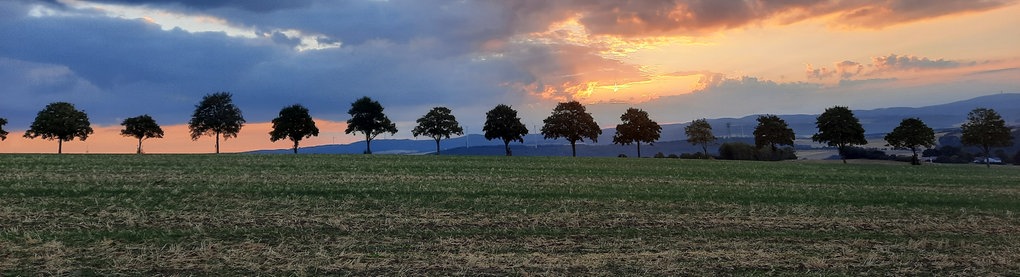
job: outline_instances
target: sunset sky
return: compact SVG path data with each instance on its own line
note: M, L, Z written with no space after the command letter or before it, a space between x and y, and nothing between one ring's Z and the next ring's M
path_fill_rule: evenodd
M364 95L380 101L401 132L391 138L409 138L414 121L436 105L449 107L469 133L481 133L485 112L500 103L515 107L530 130L541 123L558 101L578 100L585 104L602 127L614 127L627 107L643 108L659 123L688 122L696 118L735 117L764 113L783 114L818 113L835 104L857 109L931 105L1004 92L1020 92L1020 1L1006 0L661 0L635 1L597 0L130 0L0 0L0 117L8 118L8 139L0 143L0 152L56 152L56 142L21 138L38 111L51 102L66 101L87 112L96 131L87 141L64 143L66 153L133 153L135 140L118 135L122 119L149 113L167 130L166 138L145 141L147 153L197 153L214 151L212 137L191 141L185 125L203 94L230 91L248 121L238 138L223 142L224 152L290 147L288 142L269 142L270 123L282 107L297 103L307 106L323 131L319 137L302 142L302 146L354 142L361 137L343 133L350 103Z

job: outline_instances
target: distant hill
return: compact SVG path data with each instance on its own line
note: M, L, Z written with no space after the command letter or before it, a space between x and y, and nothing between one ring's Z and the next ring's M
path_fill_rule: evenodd
M1020 93L1009 93L984 96L946 104L914 108L898 107L869 110L853 110L870 137L879 137L895 128L903 118L918 117L933 129L949 129L956 128L966 120L966 115L975 108L981 107L994 109L1002 115L1009 125L1015 126L1020 124ZM481 135L473 134L465 136L443 140L441 145L444 153L454 155L504 155L502 141L488 141ZM683 130L687 123L663 124L662 141L652 146L642 145L642 156L651 156L658 152L666 154L695 152L701 150L683 141L686 137ZM530 134L525 137L525 143L511 143L514 154L520 156L561 156L570 154L570 147L565 140L546 140L539 134ZM708 119L716 136L733 140L750 142L758 114L739 118ZM423 154L435 152L435 142L430 139L413 140L405 139L380 139L372 141L373 152L379 154ZM622 153L631 156L636 155L635 145L621 146L612 144L612 137L615 132L615 128L604 129L598 143L578 145L578 154L585 156L616 156ZM365 141L361 141L349 144L313 146L300 148L299 153L316 154L361 154L365 148ZM780 115L790 126L799 138L809 137L816 132L814 123L818 115L800 115ZM282 154L291 153L289 149L259 150L249 153L272 154Z
M938 105L914 108L898 107L869 110L853 110L868 134L884 134L890 132L899 124L902 119L910 117L918 117L933 129L941 129L956 128L966 120L966 116L971 110L981 107L994 109L1006 119L1007 125L1013 126L1020 125L1020 93L1009 93L984 96L967 100ZM730 118L708 119L713 128L714 134L719 137L748 137L753 136L753 130L757 123L756 119L760 115L752 115L740 118ZM818 114L804 115L778 115L788 123L798 137L802 138L809 137L817 131L815 123ZM679 140L686 139L684 129L689 124L663 124L662 137ZM599 138L600 142L611 143L615 128L603 130L603 135Z

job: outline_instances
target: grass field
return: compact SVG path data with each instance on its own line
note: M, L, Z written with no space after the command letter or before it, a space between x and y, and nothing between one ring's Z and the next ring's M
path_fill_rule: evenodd
M923 166L805 162L747 162L656 159L495 157L255 155L0 155L0 275L68 274L73 275L424 275L674 275L678 274L879 275L1018 275L1020 268L1020 166Z

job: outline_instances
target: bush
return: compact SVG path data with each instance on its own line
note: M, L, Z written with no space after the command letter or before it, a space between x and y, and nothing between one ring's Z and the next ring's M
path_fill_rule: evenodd
M1013 161L1014 165L1020 165L1020 151L1019 149L1015 155L1014 154Z
M654 155L654 158L663 158L667 157L661 152L659 152Z
M848 147L844 149L842 154L845 159L859 159L882 160L892 160L896 157L888 155L883 151L873 148Z
M669 157L667 158L676 159L681 158L677 155L675 154L671 154L667 156ZM1018 155L1020 155L1020 152L1018 152Z
M771 148L766 148L758 149L749 144L740 142L729 142L721 145L719 149L720 159L733 160L748 160L771 161L787 160L792 159L797 159L794 149L790 147L780 148L773 152Z
M719 155L720 159L729 160L756 160L756 149L752 146L746 143L738 142L728 142L722 144L719 149Z
M616 157L621 158L627 158L628 156L624 154L620 154Z
M704 153L700 152L697 152L693 153L684 153L679 156L680 159L706 159L708 158Z
M933 161L939 163L957 163L962 164L971 163L974 159L974 155L963 151L960 147L950 146L942 146L938 151L940 155Z
M1003 150L1001 149L997 149L999 150L996 150L993 156L998 158L1005 164L1007 164L1014 163L1014 159Z

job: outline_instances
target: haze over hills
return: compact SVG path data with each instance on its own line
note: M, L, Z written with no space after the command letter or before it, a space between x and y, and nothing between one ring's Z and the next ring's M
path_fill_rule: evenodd
M905 118L918 117L934 130L956 128L966 120L967 113L976 108L982 107L996 110L1010 126L1020 125L1020 92L985 96L939 105L912 108L908 107L897 107L867 110L854 110L855 115L859 118L869 137L877 137L892 130ZM477 133L443 140L441 146L443 153L457 155L503 155L502 141L489 141ZM642 156L651 156L658 152L668 153L687 153L701 150L681 140L687 139L683 130L689 123L662 124L661 140L653 146L642 145ZM716 136L734 141L749 141L759 115L750 115L739 118L728 118L708 119ZM427 138L414 140L408 139L377 139L372 142L373 152L377 154L425 154L435 152L435 141ZM515 155L569 155L569 146L566 140L545 140L541 134L533 134L525 136L525 143L511 143ZM612 137L615 133L615 128L604 129L597 143L578 144L578 154L585 156L615 156L620 153L633 153L636 146L612 145ZM817 131L814 124L818 115L797 114L793 115L778 115L790 125L799 139L809 137ZM361 154L365 148L365 141L348 144L302 147L298 152L310 154ZM252 151L248 153L271 154L282 154L291 153L289 149Z

